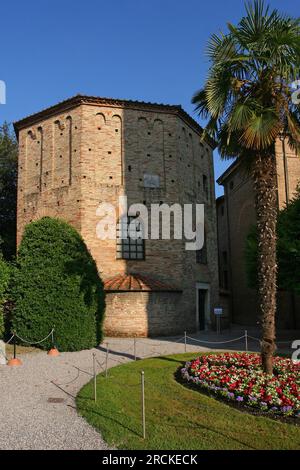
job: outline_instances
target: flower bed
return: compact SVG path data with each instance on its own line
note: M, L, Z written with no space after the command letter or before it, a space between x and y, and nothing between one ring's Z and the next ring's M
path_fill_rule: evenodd
M187 381L207 390L224 399L276 415L300 417L300 364L295 364L291 360L278 357L274 358L274 376L266 375L262 370L260 355L244 353L225 353L216 355L212 354L201 356L191 362L187 362L181 372L182 378Z

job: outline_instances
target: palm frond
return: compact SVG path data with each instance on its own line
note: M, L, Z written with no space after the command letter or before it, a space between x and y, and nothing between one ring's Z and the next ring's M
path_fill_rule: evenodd
M215 34L212 35L208 43L207 50L207 54L209 58L212 62L216 64L224 61L229 60L238 55L238 51L236 49L235 43L233 40L232 36L220 33L219 35Z
M203 119L207 119L209 116L209 111L207 105L206 91L205 88L201 88L203 89L197 91L193 96L192 99L192 103L196 105L195 110L199 116L203 118Z
M240 143L245 145L244 146L249 149L260 150L264 150L273 145L275 141L281 130L282 126L277 114L274 109L265 109L259 114L253 113L251 118L247 126L242 134L240 138Z
M255 0L247 3L245 16L235 25L229 23L227 32L212 35L207 48L210 65L207 79L203 88L195 94L192 101L198 114L208 120L207 133L216 139L222 158L247 156L255 158L258 151L263 154L273 150L275 141L282 132L286 132L291 145L300 152L299 136L300 128L300 108L292 103L290 85L300 73L300 20L279 13L277 9L270 10L263 0Z
M232 95L234 91L234 84L233 79L236 77L233 77L229 68L225 66L226 67L214 67L209 77L205 86L206 93L207 107L209 112L211 116L215 118L219 118L223 114L227 107Z
M232 109L228 120L229 122L230 128L234 131L240 130L245 128L248 124L253 114L253 106L251 106L252 102L249 100L245 102L238 102L234 105Z

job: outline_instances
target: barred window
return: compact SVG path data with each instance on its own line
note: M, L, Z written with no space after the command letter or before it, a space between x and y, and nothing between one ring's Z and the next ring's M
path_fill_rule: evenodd
M204 234L204 244L201 250L196 250L196 263L201 264L206 264L208 263L207 256L207 246L206 235L206 231Z
M143 230L142 223L136 217L132 216L125 216L119 219L117 226L117 230L116 237L117 242L116 246L117 250L117 259L137 260L145 260L145 242L143 236Z

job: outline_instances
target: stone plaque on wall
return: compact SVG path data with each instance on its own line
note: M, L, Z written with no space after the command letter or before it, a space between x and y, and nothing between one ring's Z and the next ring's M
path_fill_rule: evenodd
M160 186L160 178L158 175L148 174L144 174L144 187L147 188L159 188Z

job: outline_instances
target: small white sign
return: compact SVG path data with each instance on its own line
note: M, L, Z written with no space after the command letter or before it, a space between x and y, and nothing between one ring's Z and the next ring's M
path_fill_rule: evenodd
M214 308L214 315L219 316L223 314L223 309L221 308Z
M159 188L160 186L160 178L158 175L148 174L144 174L144 187L147 188Z

